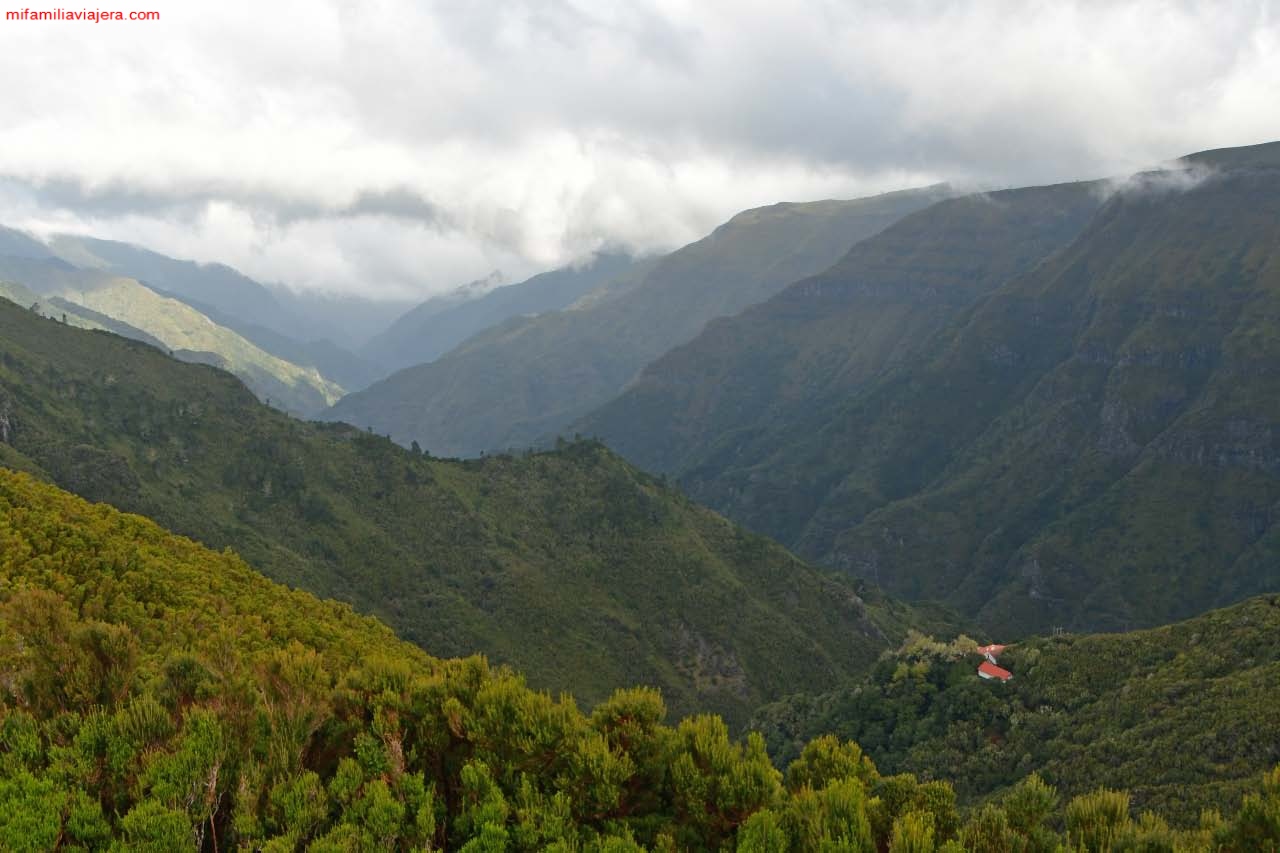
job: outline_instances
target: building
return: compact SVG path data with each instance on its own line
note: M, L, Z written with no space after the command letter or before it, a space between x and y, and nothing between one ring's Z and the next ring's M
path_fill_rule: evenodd
M993 664L997 664L999 655L1005 650L1006 646L998 644L991 644L978 648L978 652L984 656L987 660Z
M978 668L978 674L981 678L991 680L997 680L1001 682L1008 682L1012 677L1012 673L1007 670L1000 667L989 660L984 660Z

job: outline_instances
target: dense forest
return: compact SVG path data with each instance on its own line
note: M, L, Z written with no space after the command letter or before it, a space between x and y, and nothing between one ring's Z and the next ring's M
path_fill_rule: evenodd
M881 773L855 743L822 736L805 745L784 774L771 764L760 734L734 741L720 718L703 715L669 726L660 693L644 687L620 690L585 714L570 697L531 691L517 674L477 659L436 660L346 607L281 587L258 575L229 550L216 554L145 519L81 500L24 474L0 470L0 657L6 677L0 687L0 845L13 850L467 850L639 850L846 851L1021 850L1274 850L1280 842L1280 768L1262 776L1226 816L1208 810L1197 816L1133 814L1129 795L1104 788L1068 799L1032 774L980 808L961 811L950 783Z
M583 441L543 453L462 461L437 460L346 425L304 423L258 402L236 378L206 366L181 363L145 344L65 326L0 299L0 463L32 470L72 492L140 513L214 548L232 547L272 579L348 602L382 619L403 637L441 655L460 656L479 651L520 668L535 685L597 701L636 679L659 686L678 711L715 710L739 727L760 703L853 680L927 615L887 599L876 590L812 568L773 543L727 522L593 443Z

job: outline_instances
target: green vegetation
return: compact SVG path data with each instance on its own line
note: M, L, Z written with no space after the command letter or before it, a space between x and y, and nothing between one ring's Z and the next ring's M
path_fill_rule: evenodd
M230 552L218 554L104 505L91 505L24 475L0 472L0 845L9 850L370 850L797 851L1055 850L1062 840L1081 850L1275 850L1280 841L1280 768L1265 777L1229 821L1208 813L1192 829L1174 830L1153 814L1133 818L1126 794L1100 790L1064 803L1053 789L1032 775L995 803L963 816L948 784L880 774L856 745L825 737L808 744L784 776L771 765L758 734L736 743L718 717L698 716L667 727L661 697L651 689L620 690L585 716L571 700L530 691L513 672L491 669L479 658L441 662L398 640L375 621L265 581Z
M84 291L66 291L60 294L63 299L125 322L155 337L171 350L193 354L208 353L214 358L213 363L237 375L262 398L274 400L276 405L301 414L313 413L337 401L344 394L341 387L323 377L313 368L304 368L270 354L233 331L211 321L195 309L178 300L160 295L131 279L117 278Z
M432 363L405 369L358 393L343 398L325 417L370 427L406 445L413 440L437 455L473 456L486 451L528 447L564 430L571 422L617 394L644 365L667 350L694 337L708 320L733 313L771 296L792 281L826 268L858 241L951 193L946 187L933 187L856 200L774 205L741 213L705 238L661 258L638 264L569 309L510 321L479 334Z
M1258 774L1280 761L1280 596L1265 596L1167 627L1121 634L1035 638L1006 649L999 661L1015 675L1004 685L978 679L974 642L937 643L915 634L897 652L882 659L865 684L817 696L799 696L761 709L751 724L765 732L771 753L782 761L798 755L806 741L826 732L857 741L884 771L952 781L962 802L975 803L1007 788L1034 770L1066 794L1081 794L1103 787L1129 790L1136 808L1154 810L1188 824L1204 809L1230 810L1254 784Z
M0 276L24 286L24 291L38 294L42 312L56 319L68 314L68 321L87 328L103 328L160 346L187 361L215 364L235 373L262 398L295 413L309 414L329 406L341 396L344 390L311 367L303 367L269 353L231 329L217 323L188 304L156 292L136 280L94 270L77 269L58 259L41 259L0 255Z
M233 376L206 367L180 363L149 347L101 333L85 333L0 301L0 447L5 465L33 470L75 493L145 515L216 548L233 547L271 578L355 605L382 618L403 637L449 657L485 651L494 660L519 666L538 687L569 689L592 703L633 682L658 686L678 712L714 709L737 727L758 704L799 691L825 689L859 675L921 615L805 565L771 542L744 532L593 444L579 443L555 452L461 462L437 461L344 425L307 425L258 403Z
M79 268L136 280L162 295L176 298L273 356L304 368L312 368L345 389L363 388L389 371L366 361L329 339L363 338L371 324L378 329L398 313L396 303L379 304L356 297L332 298L324 295L296 293L279 285L270 288L221 263L202 264L173 258L130 244L76 235L52 235L48 245L40 248ZM281 395L263 391L279 400ZM0 243L0 255L8 253Z
M42 316L63 322L81 329L109 331L115 334L144 342L161 349L168 349L159 340L127 324L57 297L46 299L17 282L0 281L0 297L25 307Z
M1280 432L1280 333L1280 245L1274 239L1280 204L1280 143L1201 157L1221 170L1211 176L1150 174L1118 186L1036 188L942 203L863 243L829 272L795 284L765 305L710 326L697 340L653 364L626 395L579 425L646 469L670 474L696 499L787 545L802 556L871 580L908 599L942 601L1008 638L1063 627L1084 632L1157 625L1280 588Z

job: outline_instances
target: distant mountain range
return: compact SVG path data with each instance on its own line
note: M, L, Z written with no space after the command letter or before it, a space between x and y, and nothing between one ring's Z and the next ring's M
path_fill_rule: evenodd
M205 264L175 259L144 248L119 242L65 234L52 236L48 247L62 259L79 267L134 278L156 292L179 299L274 356L316 370L345 389L361 388L387 373L384 367L356 355L352 350L405 309L405 303L295 292L280 286L264 285L223 264Z
M575 424L649 470L671 474L696 498L814 558L913 598L939 599L1001 631L1128 628L1173 620L1280 586L1280 386L1277 381L1280 304L1280 144L1206 153L1126 181L1017 190L942 202L863 242L830 270L791 285L771 300L711 326L692 342L655 361L622 396Z
M487 450L529 446L563 430L574 420L616 395L646 363L697 334L706 322L765 299L794 280L826 268L857 242L952 193L942 186L855 200L776 205L740 213L707 237L670 254L629 267L566 310L513 319L478 334L431 363L404 369L360 392L349 395L323 416L371 428L405 444L415 441L435 454L473 456ZM597 283L580 275L574 286Z
M396 370L433 361L476 334L510 319L561 310L624 276L636 263L629 255L604 253L595 256L580 264L540 274L517 284L493 286L492 280L475 282L473 286L429 299L399 317L389 328L372 338L360 351L368 358Z

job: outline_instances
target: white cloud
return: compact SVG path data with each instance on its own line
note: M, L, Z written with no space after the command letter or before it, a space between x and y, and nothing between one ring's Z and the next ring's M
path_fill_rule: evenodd
M8 82L0 113L0 175L9 178L0 221L29 228L66 228L137 241L174 254L230 262L253 275L298 286L386 294L440 290L500 268L512 279L606 245L662 250L696 237L741 208L778 201L853 195L939 179L1002 185L1124 173L1184 152L1280 138L1280 25L1272 2L837 2L522 0L477 4L399 0L284 2L127 0L162 12L159 23L0 22L0 74Z

